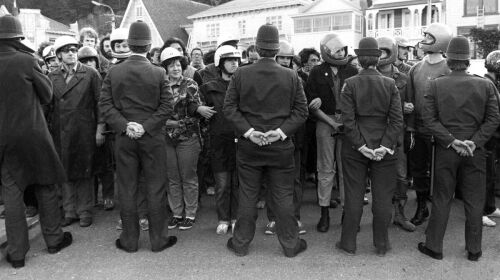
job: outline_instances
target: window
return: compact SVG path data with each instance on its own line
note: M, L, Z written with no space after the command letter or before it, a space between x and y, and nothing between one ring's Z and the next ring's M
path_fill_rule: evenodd
M394 18L392 10L391 12L380 12L379 15L379 21L378 28L381 29L388 29L393 28L394 24Z
M246 33L246 21L244 20L238 22L239 34L241 35L245 35Z
M266 23L268 23L274 25L281 31L282 29L282 17L280 16L269 16L271 17L266 17Z
M498 13L498 1L496 0L464 0L464 15L467 16L477 16L477 12L478 8L483 7L484 7L484 13L487 14L493 14Z
M373 22L373 15L371 14L369 14L368 19L368 30L372 30L374 29Z
M324 16L322 17L317 17L313 18L313 32L326 31L330 31L331 25L331 17L329 16Z
M309 18L303 18L301 19L295 19L294 25L295 33L306 33L311 32L312 28L312 20Z
M207 28L206 31L207 37L210 37L215 38L219 37L220 31L220 27L219 23L210 23L212 24L207 24Z
M362 31L362 17L360 15L356 15L355 18L355 31L360 32Z
M343 30L352 29L352 14L350 13L346 13L342 14L336 14L332 16L332 30Z
M143 11L142 6L138 5L137 7L136 5L136 17L138 18L142 18L143 16Z
M404 10L403 15L403 27L409 27L411 24L411 14L409 10Z

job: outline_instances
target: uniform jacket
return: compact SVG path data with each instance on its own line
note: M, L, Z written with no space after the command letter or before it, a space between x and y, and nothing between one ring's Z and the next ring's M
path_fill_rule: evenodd
M397 67L396 66L392 66L392 71L389 73L380 73L383 75L390 78L394 79L397 88L399 93L402 107L403 110L404 106L404 102L409 102L411 103L413 99L409 94L408 90L407 92L407 88L408 76L404 73L399 71ZM414 118L414 114L413 112L409 114L403 114L403 117L405 122L405 126L406 128L407 124L413 122L412 119Z
M114 65L109 71L103 82L99 104L100 109L105 122L110 125L117 134L123 133L126 129L128 122L136 122L142 125L146 132L152 136L158 135L161 131L162 127L167 119L172 115L173 107L173 99L171 90L168 84L166 73L163 68L152 64L147 58L137 55L132 55L126 60L119 64Z
M10 46L0 45L0 165L5 165L15 180L18 186L23 187L33 184L43 184L41 185L60 183L66 181L63 167L56 152L52 138L49 132L41 105L49 103L53 97L51 81L43 74L35 58L30 54L18 51Z
M226 118L233 123L236 130L237 135L242 135L252 128L258 131L265 132L279 128L288 136L292 136L302 123L304 123L308 115L307 106L307 101L303 89L301 80L296 72L290 69L283 67L270 58L262 58L254 64L240 68L234 73L229 85L225 98L223 111Z
M396 148L397 140L403 128L403 119L401 102L399 93L394 80L384 76L374 69L367 69L361 71L358 75L346 80L341 93L340 108L344 121L344 130L347 138L356 150L365 145L372 150L383 146L392 150Z
M474 142L477 147L483 147L496 130L500 122L500 117L497 98L498 93L493 83L486 79L478 76L468 74L464 71L454 71L449 74L430 81L428 94L424 96L425 100L423 120L425 125L431 130L438 143L444 147L448 147L452 143L454 139L463 140L470 140Z
M93 159L96 147L96 140L95 135L99 116L97 104L99 98L101 83L100 74L94 69L78 63L75 74L70 81L66 85L64 74L61 68L48 74L53 84L54 94L54 98L48 114L50 129L53 136L55 145L67 174L69 181L90 178L93 174Z
M333 115L337 109L339 101L340 92L334 92L334 88L333 73L331 67L328 63L325 62L314 67L309 74L307 85L308 102L319 97L322 102L320 109L326 114ZM345 80L357 74L358 73L357 69L350 65L346 65L343 67L339 67L337 75L338 75L340 82L339 89L342 89Z

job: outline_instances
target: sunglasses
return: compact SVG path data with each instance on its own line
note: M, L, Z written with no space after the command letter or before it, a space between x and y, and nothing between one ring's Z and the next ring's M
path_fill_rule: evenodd
M66 53L72 52L73 53L77 53L78 51L79 50L75 47L65 47L61 49L61 52Z

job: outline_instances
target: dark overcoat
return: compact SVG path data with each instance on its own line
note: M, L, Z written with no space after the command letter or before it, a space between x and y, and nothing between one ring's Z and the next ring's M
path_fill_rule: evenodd
M30 54L21 52L10 46L0 45L0 164L5 165L9 172L14 178L18 186L22 188L32 184L39 184L43 185L59 183L66 181L63 167L56 152L52 138L47 127L47 123L41 105L49 103L52 97L52 86L50 81L42 72L35 58Z
M94 154L96 147L96 139L95 135L98 121L98 103L101 85L101 79L99 73L94 69L78 63L74 77L66 84L63 71L59 69L50 73L49 76L53 84L54 94L54 98L49 110L49 114L50 129L53 136L57 151L66 170L67 176L70 181L90 178L93 174L92 167Z

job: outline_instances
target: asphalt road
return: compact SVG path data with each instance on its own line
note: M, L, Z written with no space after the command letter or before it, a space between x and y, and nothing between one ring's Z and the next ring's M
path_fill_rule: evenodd
M266 222L264 210L260 210L257 231L248 256L239 258L226 249L225 245L230 235L220 237L214 233L217 223L213 197L202 197L203 204L194 227L187 231L172 230L171 233L179 238L178 245L159 253L152 253L149 249L148 234L141 234L139 252L130 254L115 249L114 242L119 233L115 228L119 215L118 211L108 212L97 210L94 224L88 228L81 228L76 224L65 229L73 232L74 244L55 255L48 254L38 227L31 230L31 249L27 256L25 268L14 270L4 259L0 260L0 280L15 279L178 279L374 279L500 279L500 226L493 228L483 228L483 256L479 262L471 262L466 259L463 230L464 226L463 205L459 200L454 202L445 240L444 259L439 262L423 255L416 250L418 242L423 241L425 227L419 227L415 233L408 233L393 226L389 229L392 249L385 257L376 257L372 244L370 205L366 206L358 239L358 255L350 257L336 251L333 246L340 236L340 209L331 209L332 225L328 233L316 233L315 225L319 218L319 209L315 203L315 190L307 187L302 210L302 219L308 232L303 236L308 242L308 250L293 259L285 258L276 237L263 235ZM413 213L416 204L412 193L407 209L408 216Z

